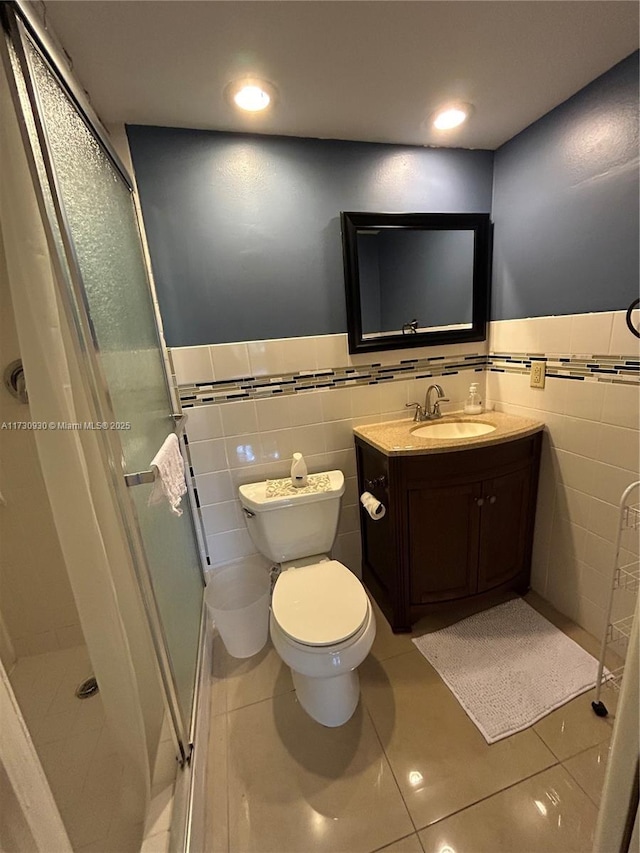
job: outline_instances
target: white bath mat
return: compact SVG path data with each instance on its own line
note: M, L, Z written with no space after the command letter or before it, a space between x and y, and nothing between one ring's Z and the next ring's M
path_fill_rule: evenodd
M595 686L598 661L521 599L515 599L465 619L448 627L412 640L418 649L437 671L488 742L492 743L524 729L576 696Z

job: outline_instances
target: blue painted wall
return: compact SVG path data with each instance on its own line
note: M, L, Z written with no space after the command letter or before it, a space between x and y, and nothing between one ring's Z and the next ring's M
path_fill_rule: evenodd
M492 318L496 319L625 309L638 295L639 184L638 179L638 51L498 149L495 156L493 218L495 224L492 301Z
M347 332L339 214L341 210L388 212L489 212L491 204L493 152L455 149L431 149L380 144L247 135L130 125L127 130L137 179L167 343L176 346Z

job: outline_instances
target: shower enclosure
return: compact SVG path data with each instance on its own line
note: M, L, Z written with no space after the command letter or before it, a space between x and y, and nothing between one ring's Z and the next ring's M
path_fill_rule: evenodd
M55 289L50 298L61 310L60 334L77 370L71 369L69 386L48 389L61 403L74 394L85 400L91 420L70 426L46 421L45 429L91 430L121 536L127 549L146 616L180 764L190 760L197 696L196 686L202 627L202 568L191 501L184 499L182 516L173 515L165 505L148 505L152 480L150 463L170 431L179 433L183 419L177 410L168 379L155 302L149 280L133 196L133 183L100 124L70 76L56 60L57 52L41 29L18 2L2 6L2 59L47 243ZM89 607L83 616L83 599L91 585L91 564L70 579L83 627L89 625ZM31 404L45 412L44 395L39 397L34 355L30 376L28 353L22 352ZM47 488L55 510L55 483L44 465ZM36 435L42 459L51 437ZM16 318L26 329L25 308L15 303ZM97 658L105 654L98 635L93 638ZM102 687L101 673L92 655L98 681ZM53 330L42 328L42 336L51 335ZM120 595L120 607L129 607Z

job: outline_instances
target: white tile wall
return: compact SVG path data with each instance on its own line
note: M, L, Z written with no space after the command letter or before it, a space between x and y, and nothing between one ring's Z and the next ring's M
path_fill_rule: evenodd
M209 346L194 346L190 347L175 348L170 351L174 374L180 378L178 384L184 384L208 381L215 379Z
M486 398L495 402L497 409L536 418L546 423L536 522L531 586L551 603L596 636L602 633L613 562L618 500L625 486L639 479L639 415L640 387L618 385L590 380L576 381L547 377L545 389L530 389L527 375L487 373ZM640 342L627 330L623 312L600 313L494 322L490 328L490 351L604 355L608 354L640 357ZM622 594L618 599L621 610L617 615L626 615L633 602ZM637 535L629 537L629 549L637 551Z
M624 311L540 317L524 319L495 321L490 324L490 336L489 345L491 353L524 352L555 354L610 354L614 355L638 353L638 340L627 330Z
M373 363L395 364L402 360L420 358L436 355L453 355L487 352L487 347L484 342L444 346L437 349L421 347L353 355L349 354L346 333L333 335L313 336L188 347L178 347L170 349L174 375L179 386L198 382L230 380L248 376L264 376L301 371L365 365Z
M343 471L347 482L333 555L360 575L360 534L355 455L352 429L354 424L409 417L406 402L423 401L429 380L410 379L373 386L320 390L261 400L211 405L189 409L186 429L210 557L213 568L255 552L236 496L239 484L288 475L293 452L303 452L311 473L337 468ZM487 352L485 345L476 343L454 347L422 348L354 356L348 356L346 334L173 349L172 356L178 385L212 378L193 378L207 361L203 351L194 356L193 350L208 351L216 380L245 376L247 363L252 376L380 362L391 365L407 358ZM478 381L478 374L468 371L437 379L452 402L443 404L443 411L460 409L471 381Z

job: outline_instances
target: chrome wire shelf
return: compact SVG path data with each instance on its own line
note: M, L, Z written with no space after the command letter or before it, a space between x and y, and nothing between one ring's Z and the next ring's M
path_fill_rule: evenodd
M614 584L615 588L627 590L631 592L637 592L640 587L640 560L632 563L622 566L617 569Z
M608 627L608 642L613 643L622 641L626 641L630 638L633 620L633 616L630 616L612 623Z
M610 671L602 685L617 691L621 689L622 680L624 669L624 665Z
M629 529L640 530L640 504L633 504L623 508L622 519L622 526Z
M603 636L597 674L595 700L591 703L594 713L600 717L605 717L609 712L600 698L601 689L605 684L619 690L622 681L624 665L618 667L610 672L603 683L604 663L608 648L624 659L629 645L634 619L631 615L615 620L611 620L615 592L622 589L626 592L637 593L640 587L640 561L637 557L637 541L628 549L626 540L623 546L623 534L629 530L640 530L640 504L637 498L640 481L636 481L626 488L620 497L615 549L611 578L611 584L606 611L606 620L607 626ZM626 612L629 601L624 601L622 595L618 604L623 606ZM635 492L635 500L631 501L631 495Z

